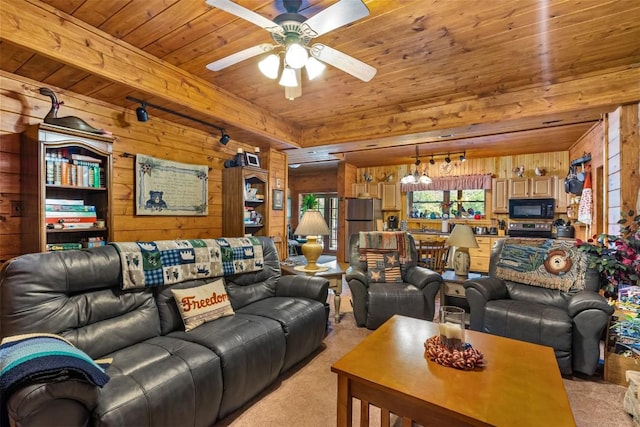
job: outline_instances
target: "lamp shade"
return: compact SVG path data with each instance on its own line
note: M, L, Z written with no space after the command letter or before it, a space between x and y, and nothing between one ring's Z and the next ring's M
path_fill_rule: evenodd
M292 68L287 67L283 70L279 84L286 87L294 87L298 86L298 82L296 76L296 71Z
M285 55L285 60L287 65L295 69L299 69L303 67L306 63L308 58L308 54L306 49L297 43L293 43L287 47Z
M279 56L274 54L270 54L265 58L258 63L258 66L261 72L267 77L271 79L276 79L278 76L280 63Z
M312 80L323 72L326 67L323 63L319 61L312 57L309 57L305 65L305 69L306 69L309 80Z
M329 235L329 229L324 218L321 213L317 210L308 210L304 212L304 213L299 224L296 228L294 234L299 235Z
M452 246L464 248L479 248L471 227L467 225L463 224L456 224L451 233L447 241L448 246Z

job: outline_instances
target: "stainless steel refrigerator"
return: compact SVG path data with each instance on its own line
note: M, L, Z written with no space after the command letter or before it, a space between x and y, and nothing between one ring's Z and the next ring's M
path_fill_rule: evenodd
M370 199L346 198L346 229L345 236L346 240L345 245L345 258L348 262L350 258L349 249L349 242L351 234L356 234L362 231L376 231L377 220L382 221L383 218L381 208L381 199L374 198Z

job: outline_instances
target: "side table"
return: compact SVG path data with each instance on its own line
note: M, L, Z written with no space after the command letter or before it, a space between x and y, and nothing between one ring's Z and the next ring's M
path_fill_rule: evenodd
M470 308L466 299L465 290L463 285L466 280L487 277L477 273L469 273L468 276L457 276L453 270L447 270L442 273L442 277L444 281L440 289L440 305L450 305L463 308L468 312Z
M342 277L344 272L336 260L323 263L318 263L318 266L325 267L328 269L326 270L314 272L302 271L294 268L306 264L306 259L302 256L288 257L289 263L281 262L281 270L283 274L290 275L305 275L323 277L329 279L329 287L334 293L334 298L335 322L340 324L340 311L342 284Z

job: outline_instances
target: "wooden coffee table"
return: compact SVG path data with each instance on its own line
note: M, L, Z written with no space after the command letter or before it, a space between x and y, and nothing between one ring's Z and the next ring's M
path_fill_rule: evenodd
M329 288L333 290L334 296L335 322L339 324L340 320L341 291L342 289L342 277L344 272L336 260L323 263L318 263L318 266L325 267L326 270L314 272L302 271L294 267L305 265L306 263L304 256L289 257L288 260L294 264L292 264L281 262L281 270L283 274L290 275L305 275L323 277L327 278L329 281Z
M429 360L425 354L424 341L439 332L437 323L396 315L367 337L350 352L332 365L331 370L338 374L337 427L352 426L352 397L361 400L361 425L368 425L370 403L382 409L383 425L388 425L389 412L401 416L404 426L411 426L412 420L422 425L531 426L574 426L575 422L552 348L467 330L465 340L483 353L486 365L482 370L464 371L442 366Z

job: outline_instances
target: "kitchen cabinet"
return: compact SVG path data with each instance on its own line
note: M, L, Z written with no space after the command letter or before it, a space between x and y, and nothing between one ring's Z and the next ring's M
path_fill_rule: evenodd
M555 211L556 213L567 214L568 209L570 205L570 201L572 194L565 191L564 177L555 176L555 196L556 202Z
M494 178L492 185L492 209L493 213L508 213L509 185L509 180L506 178Z
M379 198L380 196L379 188L378 183L356 183L352 185L352 191L353 197L357 197L360 194L364 193L368 194L368 197L375 198Z
M226 168L223 172L223 206L224 210L223 217L223 235L230 237L240 237L248 234L264 236L268 219L268 171L254 167L247 166Z
M22 221L22 252L27 253L72 249L89 246L100 246L111 240L113 225L111 215L112 186L111 182L113 137L89 133L42 123L28 128L22 135L21 160Z
M470 262L470 271L484 273L488 273L489 269L489 262L491 251L493 244L501 237L476 236L476 240L478 244L479 248L469 248Z
M384 211L401 211L401 198L400 183L389 183L385 182L379 184L380 191L380 195L382 200L381 209Z
M555 198L555 176L536 176L538 177L526 178L513 178L509 180L509 198L526 198L530 197L539 198Z

